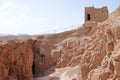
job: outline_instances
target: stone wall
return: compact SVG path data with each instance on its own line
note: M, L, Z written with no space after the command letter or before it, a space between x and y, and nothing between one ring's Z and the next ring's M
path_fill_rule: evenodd
M85 7L85 23L88 22L93 21L97 22L101 22L107 19L108 17L108 11L107 7L98 8L90 7ZM90 20L88 20L88 13L90 16Z

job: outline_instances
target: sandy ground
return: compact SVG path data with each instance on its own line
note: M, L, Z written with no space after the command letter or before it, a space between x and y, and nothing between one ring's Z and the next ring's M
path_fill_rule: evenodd
M46 76L41 77L34 79L37 80L69 80L76 79L78 76L79 65L78 65L74 67L71 67L59 68L55 68L55 71L52 73ZM46 74L50 72L50 70L48 70L47 72L46 70Z

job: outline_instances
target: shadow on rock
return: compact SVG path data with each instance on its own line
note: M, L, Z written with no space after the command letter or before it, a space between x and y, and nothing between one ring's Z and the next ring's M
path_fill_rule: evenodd
M59 78L57 77L50 77L50 79L48 80L59 80Z

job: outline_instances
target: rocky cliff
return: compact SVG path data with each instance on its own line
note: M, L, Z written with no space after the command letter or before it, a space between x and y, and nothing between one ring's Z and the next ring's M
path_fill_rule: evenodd
M0 42L0 80L31 80L33 79L32 68L33 59L32 44L32 40L30 39L28 40L23 41L21 40L12 40L5 42L4 41Z
M109 14L109 18L103 22L98 23L86 24L85 24L81 27L80 28L65 32L56 34L52 34L40 36L35 39L19 40L12 40L5 42L1 42L0 51L0 79L3 80L31 80L36 77L36 80L120 80L120 31L120 7L118 7L113 13Z

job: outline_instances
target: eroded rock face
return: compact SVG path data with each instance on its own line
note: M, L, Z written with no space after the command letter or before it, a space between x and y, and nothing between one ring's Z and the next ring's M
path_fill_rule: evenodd
M39 61L40 57L37 59L35 60L41 65L39 65L37 70L41 70L42 68L47 69L53 66L61 68L71 66L69 67L73 67L79 64L80 64L79 72L77 80L119 80L120 78L119 68L120 66L120 54L119 56L120 50L120 38L119 32L120 24L120 16L119 12L120 8L119 7L116 11L111 14L110 14L109 18L105 21L92 26L84 25L83 24L84 27L73 30L69 32L70 31L67 32L54 35L49 35L48 37L40 38L37 39L35 46L39 48L40 52L39 54L41 53L45 55L45 58L44 65L42 65L43 63ZM37 73L41 73L45 71L46 70L39 72Z
M30 39L28 40L23 41L21 40L12 40L5 42L1 42L0 45L0 80L33 80L32 68L33 60L32 44L32 40Z
M96 25L90 26L83 25L84 27L69 31L57 34L46 35L38 37L36 40L27 40L23 41L15 40L11 40L7 42L2 42L0 48L0 79L3 80L32 80L34 73L34 77L37 77L45 75L45 71L50 68L54 66L56 68L73 67L79 65L80 65L80 67L76 69L80 72L76 74L79 77L74 77L75 79L80 80L120 80L120 31L120 16L119 11L120 13L120 6L116 11L111 14L110 15L108 19L103 22L99 23L96 23ZM51 74L46 74L49 75Z
M43 76L45 71L50 68L54 66L56 66L57 61L56 57L53 58L51 54L51 52L54 48L55 46L54 45L63 39L64 36L63 36L59 39L58 37L62 35L57 34L59 35L54 34L56 35L51 35L47 36L39 37L35 40L34 39L33 46L34 59L35 67L35 77Z
M109 15L111 15L107 20L102 23L98 23L96 26L92 26L90 30L90 31L83 33L85 34L81 34L78 36L74 36L65 38L65 39L55 45L57 47L52 51L53 53L54 58L58 53L59 55L56 67L77 66L75 65L80 64L79 75L78 80L115 80L119 80L120 78L119 68L120 66L120 55L119 57L120 49L120 41L119 37L120 37L119 33L120 23L120 16L119 12L120 10L120 6L116 11L111 14ZM79 29L80 31L83 29ZM85 28L85 25L84 26Z

